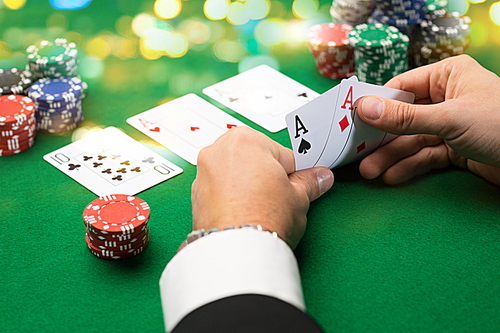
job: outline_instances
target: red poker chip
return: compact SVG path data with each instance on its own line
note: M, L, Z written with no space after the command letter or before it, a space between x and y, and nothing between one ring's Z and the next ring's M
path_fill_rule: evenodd
M136 197L130 195L116 194L104 196L94 200L86 207L83 213L83 219L88 228L97 233L116 234L128 234L132 233L137 229L143 227L149 219L150 211L148 204L144 201Z
M0 127L7 126L13 126L18 125L24 123L28 119L34 116L35 108L33 101L29 97L20 95L4 95L0 97Z
M133 239L137 241L135 241L130 243L125 243L120 245L114 246L107 246L93 242L87 235L88 238L90 243L92 244L94 248L96 248L100 250L106 250L116 252L126 252L128 251L137 249L144 245L146 241L149 236L148 234L144 234L143 236L138 239Z
M0 147L0 156L9 156L18 154L23 152L31 148L34 142L34 138L33 138L22 144L18 147L13 147L13 149L6 148Z
M10 139L0 140L0 149L11 150L13 150L27 148L31 147L35 139L34 137L25 138L21 139L20 140L18 136L16 136Z
M140 247L136 249L132 249L125 251L116 251L102 250L97 248L91 244L87 237L86 238L87 246L92 253L93 254L98 257L106 259L123 259L131 257L137 255L143 251L147 246L149 242L149 235L144 243Z
M120 241L134 238L135 237L143 232L148 229L148 220L142 225L132 230L133 229L126 230L122 232L110 232L104 231L94 228L88 223L84 221L86 226L87 232L92 235L102 240L118 240Z
M14 134L10 136L1 136L0 134L0 146L3 145L8 145L15 142L20 143L26 142L31 139L34 139L36 135L36 130L31 130L33 131L27 131L20 133Z
M87 232L87 235L89 239L92 244L97 245L103 246L109 248L115 248L124 245L130 244L139 243L140 240L147 235L148 235L148 230L145 230L145 231L134 237L129 239L118 241L120 240L112 239L100 239Z
M307 38L309 42L309 46L314 49L328 49L334 47L347 47L352 48L349 44L349 40L348 33L352 30L352 26L346 24L338 23L325 23L323 24L318 24L310 28L307 33Z
M94 239L98 241L111 241L122 242L129 241L139 236L143 233L145 232L149 232L149 228L147 224L144 225L146 226L136 229L134 233L126 234L105 234L98 232L93 231L95 230L89 229L87 226L87 233Z
M0 127L0 141L6 138L10 138L16 135L28 134L27 135L27 136L31 136L35 135L36 131L36 122L34 121L31 123L26 122L20 126L12 127L14 128L5 129L4 127Z

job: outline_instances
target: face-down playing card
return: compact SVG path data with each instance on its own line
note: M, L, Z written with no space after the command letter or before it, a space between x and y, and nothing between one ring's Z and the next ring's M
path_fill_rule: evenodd
M394 89L364 83L351 79L349 80L343 80L338 86L338 96L336 102L330 105L329 115L323 119L330 122L330 128L326 141L322 141L318 143L322 150L321 156L315 161L308 161L302 165L296 162L297 170L317 166L324 166L332 168L347 164L360 159L377 149L381 144L389 142L394 136L388 137L386 133L371 126L362 121L357 114L357 103L359 98L364 96L373 95L394 99L409 103L413 103L414 99L414 94ZM296 160L304 159L297 148L293 147ZM292 144L296 134L290 133Z
M261 65L213 85L204 89L203 93L247 118L271 132L276 132L286 128L285 115L317 97L319 94L297 82L276 70L266 65Z
M224 133L233 128L237 127L246 126L241 122L194 94L188 94L127 119L127 123L134 127L194 165L196 165L199 151L203 148L211 144Z
M134 195L157 184L182 173L182 169L178 167L133 139L114 127L109 127L57 150L44 156L45 160L99 196L116 193Z

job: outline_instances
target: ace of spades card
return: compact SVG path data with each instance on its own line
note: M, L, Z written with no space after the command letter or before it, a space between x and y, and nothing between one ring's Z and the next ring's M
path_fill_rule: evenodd
M287 123L296 161L296 170L319 166L333 168L359 160L375 150L380 146L387 143L395 137L373 127L362 121L357 113L357 101L364 96L373 95L402 101L408 103L413 103L415 97L413 93L398 90L360 82L354 77L344 80L337 86L316 99L314 105L307 104L287 116ZM310 145L309 152L315 152L308 156L303 150L302 142L310 138ZM331 102L336 94L336 102ZM300 123L296 120L300 118Z
M131 138L116 128L109 127L44 156L45 160L99 196L118 193L123 194L134 195L157 184L182 173L182 169L178 167Z
M286 128L285 115L320 95L276 70L266 65L261 65L256 67L208 87L203 89L203 93L220 103L228 107L262 127L273 133Z

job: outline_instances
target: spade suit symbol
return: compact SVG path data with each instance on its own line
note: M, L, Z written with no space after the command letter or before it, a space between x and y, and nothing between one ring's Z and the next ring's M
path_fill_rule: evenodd
M311 144L309 142L302 138L299 146L298 151L301 154L306 154L309 149L311 148Z

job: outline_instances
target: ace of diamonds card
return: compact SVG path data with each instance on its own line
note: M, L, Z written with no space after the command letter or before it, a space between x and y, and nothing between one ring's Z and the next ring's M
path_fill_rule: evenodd
M128 136L113 126L107 128L57 150L44 156L45 160L99 196L116 193L134 195L161 182L180 174L183 170Z

